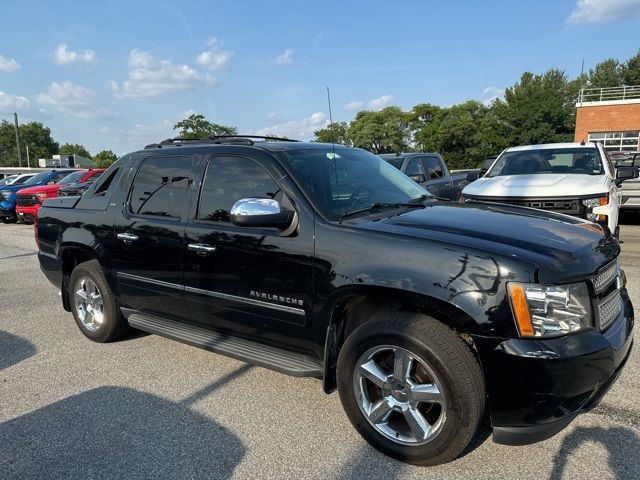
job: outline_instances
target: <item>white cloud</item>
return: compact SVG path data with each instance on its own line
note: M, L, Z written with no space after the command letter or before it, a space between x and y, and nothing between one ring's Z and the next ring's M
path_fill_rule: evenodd
M322 112L317 112L298 120L293 120L263 128L256 132L257 135L272 135L281 137L285 137L293 139L307 140L313 138L313 132L317 130L325 127L328 123L327 115Z
M345 110L358 110L362 108L365 104L365 103L361 101L353 100L344 105Z
M215 78L208 74L203 74L197 70L185 64L176 64L169 60L158 59L148 52L135 49L130 52L128 64L129 68L129 79L120 83L112 81L111 86L116 96L121 97L151 97L183 91L192 91L207 86L213 86L216 82Z
M373 110L379 110L386 106L390 104L394 97L391 95L384 95L379 97L366 101L353 100L344 105L344 109L349 110L359 110L366 106L366 108Z
M640 0L577 0L576 7L566 21L571 24L596 23L606 23L629 19L640 15Z
M210 38L207 42L209 49L202 52L197 56L196 62L203 67L212 71L225 71L228 67L233 53L227 50L224 50L222 42L215 38Z
M26 97L22 96L17 96L5 93L0 90L0 112L7 113L13 112L17 110L23 110L29 107L30 103Z
M386 106L392 101L394 97L391 95L384 95L373 99L369 101L367 105L370 109L377 110L382 108Z
M504 98L505 91L506 90L491 86L484 89L482 95L482 103L488 106L495 100Z
M279 55L274 59L274 63L277 65L288 65L293 64L294 60L293 55L294 57L294 50L292 49L286 49L283 53Z
M83 118L98 117L109 117L114 115L103 107L95 106L96 98L95 92L86 88L68 81L62 83L52 82L48 90L37 95L37 100L40 104L52 107L66 115Z
M0 71L7 72L13 72L20 69L21 65L14 59L5 57L0 54Z
M55 49L53 58L54 62L59 65L65 65L75 63L93 63L96 59L95 52L92 50L75 51L69 50L67 44L61 44Z

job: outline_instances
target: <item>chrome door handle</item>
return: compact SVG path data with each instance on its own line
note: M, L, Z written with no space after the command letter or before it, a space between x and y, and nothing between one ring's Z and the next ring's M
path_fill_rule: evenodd
M188 244L188 249L197 253L200 255L206 255L212 252L216 251L216 247L207 244L195 243L191 243L193 244Z
M126 243L130 243L139 239L140 238L136 235L129 233L124 232L126 233L119 233L117 234L117 238L124 241Z

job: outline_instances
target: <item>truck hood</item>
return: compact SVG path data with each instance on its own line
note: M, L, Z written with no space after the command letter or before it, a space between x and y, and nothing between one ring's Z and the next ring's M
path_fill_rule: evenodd
M510 198L519 198L583 197L591 195L595 196L605 194L609 191L606 176L602 175L597 176L584 174L531 174L527 175L512 175L492 177L483 177L466 186L461 194L475 197Z
M55 184L57 185L49 185L35 186L24 188L19 190L18 193L23 194L30 194L34 195L40 193L47 193L47 194L56 192L60 189L61 185Z
M475 203L467 204L448 202L435 202L424 209L406 211L400 214L377 220L366 220L355 224L356 228L428 239L471 248L506 257L520 259L532 263L537 271L537 281L553 283L592 274L602 265L609 262L619 254L620 248L615 238L593 223L565 215L508 205Z
M3 191L10 191L13 193L15 193L21 190L25 189L29 189L37 187L37 185L26 186L22 185L10 185L6 186L0 186L0 190Z

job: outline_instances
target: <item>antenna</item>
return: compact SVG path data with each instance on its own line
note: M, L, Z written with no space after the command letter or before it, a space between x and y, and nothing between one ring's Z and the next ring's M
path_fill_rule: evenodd
M338 212L340 224L342 221L342 213L340 203L340 198L338 177L337 170L336 160L335 145L335 129L333 128L332 111L331 107L330 90L328 85L327 88L327 96L329 112L329 116L330 120L329 128L331 135L332 145L334 172L336 184L336 192L338 200Z

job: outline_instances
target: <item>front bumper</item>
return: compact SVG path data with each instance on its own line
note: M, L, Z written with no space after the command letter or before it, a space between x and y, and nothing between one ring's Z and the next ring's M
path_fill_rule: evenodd
M602 333L596 330L590 330L554 339L505 339L477 336L473 337L484 372L490 408L494 439L498 443L517 445L530 444L553 436L565 427L580 413L596 406L620 374L631 352L633 341L633 309L626 290L621 290L623 306L616 320Z
M33 221L37 215L37 212L42 205L38 204L33 206L16 206L16 213L19 219L23 219L29 221Z
M13 218L16 216L15 209L4 208L0 207L0 218Z

